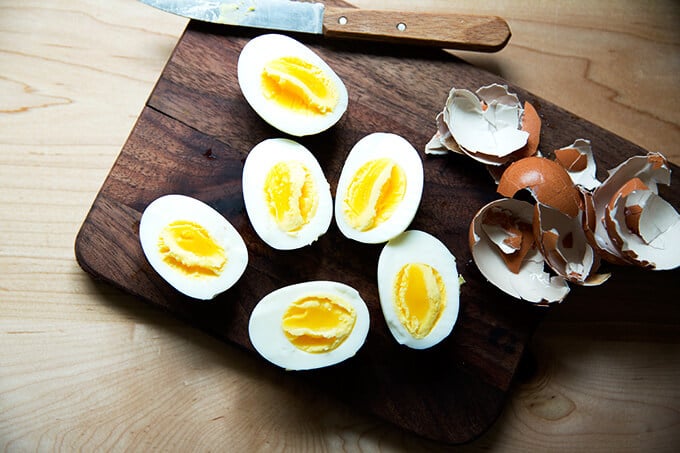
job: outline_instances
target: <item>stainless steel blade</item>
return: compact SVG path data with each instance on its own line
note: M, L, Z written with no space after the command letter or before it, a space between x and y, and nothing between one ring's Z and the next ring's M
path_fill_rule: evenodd
M181 16L204 21L232 25L268 29L320 34L323 30L323 23L324 5L320 3L308 3L285 0L239 0L233 1L221 0L139 0L148 5Z

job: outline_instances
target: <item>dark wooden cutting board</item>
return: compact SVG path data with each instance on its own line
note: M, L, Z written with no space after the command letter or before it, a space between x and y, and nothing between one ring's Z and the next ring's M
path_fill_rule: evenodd
M333 390L340 399L419 435L447 443L461 443L473 439L491 425L500 412L524 349L545 310L510 298L485 281L472 262L467 242L468 226L476 210L497 197L494 184L483 166L458 155L423 156L426 178L422 204L411 228L424 229L442 240L458 259L458 270L467 282L461 287L460 314L452 336L430 350L416 351L395 344L380 312L376 280L377 258L382 246L358 244L343 238L335 225L318 242L300 251L274 252L257 237L246 216L241 189L241 171L248 151L262 140L283 135L263 122L246 103L237 84L236 65L241 48L256 33L190 22L86 218L75 242L77 261L90 274L186 320L190 324L256 354L247 336L248 315L265 294L284 285L315 279L338 280L357 288L369 306L372 325L365 345L355 357L342 364L322 370L295 373L322 391ZM473 67L439 50L323 40L319 38L296 36L320 54L344 81L350 94L348 111L336 126L320 135L299 140L316 155L334 191L344 159L355 142L373 131L393 132L406 138L421 152L435 130L434 120L452 86L473 89L494 82L506 83L498 77ZM176 292L149 267L137 239L140 214L153 199L172 192L198 197L222 213L241 233L249 249L250 265L236 286L210 302L196 302ZM547 151L571 144L576 137L591 139L602 174L629 156L646 152L631 143L513 85L521 100L533 102L544 122L540 148ZM625 268L616 270L617 276L600 288L574 288L569 298L604 297L621 304L644 296L650 283L661 288L673 275ZM661 193L676 206L680 197L678 182ZM264 359L261 367L273 367Z

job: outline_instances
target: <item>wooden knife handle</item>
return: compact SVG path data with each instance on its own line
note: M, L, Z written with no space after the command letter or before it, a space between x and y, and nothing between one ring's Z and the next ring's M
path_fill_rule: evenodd
M492 52L502 49L510 39L511 31L505 20L496 16L426 13L346 8L326 7L323 20L325 36L330 37L360 39L430 46L452 49Z

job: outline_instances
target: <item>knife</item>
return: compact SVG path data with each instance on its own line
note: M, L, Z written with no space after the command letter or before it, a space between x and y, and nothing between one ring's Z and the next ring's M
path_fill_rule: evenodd
M506 21L497 16L468 15L452 13L424 13L350 8L326 7L322 4L287 0L139 0L144 3L167 12L193 19L236 26L244 26L264 29L319 34L326 37L358 39L440 47L449 49L494 52L503 48L510 39L511 31Z

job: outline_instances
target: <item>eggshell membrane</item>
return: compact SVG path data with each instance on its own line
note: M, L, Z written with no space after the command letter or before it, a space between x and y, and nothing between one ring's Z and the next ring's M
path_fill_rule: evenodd
M559 276L552 276L544 271L544 258L538 248L532 248L524 258L518 273L514 273L509 270L500 254L499 250L489 239L481 225L486 210L493 209L499 209L507 211L509 215L526 224L533 225L534 205L520 200L506 198L493 201L481 208L474 217L469 230L469 242L473 258L478 268L485 278L502 291L516 298L521 299L541 305L563 301L570 289L565 279Z
M376 132L364 137L356 143L348 155L343 166L336 190L335 207L334 213L337 226L345 237L364 243L376 244L385 242L405 231L417 213L421 200L424 182L424 173L422 161L419 154L407 140L400 136L392 133ZM401 202L389 219L367 231L360 231L353 228L345 219L343 204L344 198L352 178L356 172L366 162L384 157L391 158L400 165L406 174L406 192Z
M209 300L230 288L240 279L248 264L248 253L247 248L241 236L228 220L210 206L194 198L177 194L169 194L156 199L147 206L141 216L139 228L140 243L147 259L156 272L178 291L194 299ZM201 225L215 241L224 249L227 261L220 275L216 277L193 278L184 274L165 263L158 251L158 241L161 231L169 224L178 220L193 221Z
M284 132L294 136L304 136L316 134L328 129L338 122L345 112L348 104L348 95L346 87L340 78L322 58L308 47L296 40L287 36L279 34L265 34L252 39L244 47L239 56L237 67L237 74L240 88L246 100L260 117L272 126ZM323 115L309 115L292 111L265 97L261 85L261 75L264 67L268 62L284 56L290 56L299 57L321 69L324 73L333 83L338 91L338 103L332 111Z
M378 287L381 306L388 328L397 342L414 349L424 349L434 346L449 336L453 329L457 319L459 310L459 283L455 257L441 241L428 233L417 230L408 230L388 242L383 248L379 257L377 274L378 278ZM426 264L437 270L443 281L446 292L446 305L437 323L426 337L419 339L412 336L400 321L395 308L393 297L394 280L401 268L410 263L421 263Z
M621 255L620 249L612 241L607 230L606 221L606 212L611 201L616 195L624 184L633 178L637 178L654 193L658 192L658 184L670 185L670 170L664 157L658 153L649 153L644 156L633 156L609 171L609 176L593 192L593 204L596 218L594 236L599 251L605 260L617 264L623 264L629 261Z
M292 140L282 138L266 139L258 144L249 152L245 162L242 174L242 187L246 210L253 227L260 238L271 247L280 250L291 250L300 248L311 244L321 236L326 233L332 220L333 210L333 203L330 188L322 169L313 154L302 145ZM297 161L304 164L314 181L318 196L318 204L315 216L298 231L291 235L279 229L269 212L269 208L263 194L265 180L270 169L280 161Z
M343 283L331 281L308 281L283 287L271 292L259 301L250 316L248 330L251 342L258 353L267 360L280 367L289 370L307 370L331 366L353 357L363 345L369 332L370 318L367 306L358 292L353 288ZM297 348L289 341L281 327L282 318L291 303L303 297L311 295L330 295L342 298L353 306L356 313L356 320L352 332L337 348L325 353L311 353Z
M572 217L578 216L582 209L581 195L564 168L553 161L546 158L534 156L522 159L512 163L502 175L497 188L497 192L506 197L512 197L521 190L525 189L529 190L536 200L544 204L555 208Z

